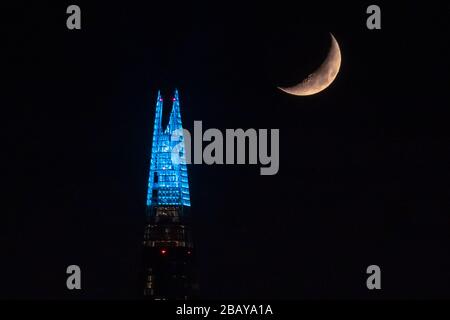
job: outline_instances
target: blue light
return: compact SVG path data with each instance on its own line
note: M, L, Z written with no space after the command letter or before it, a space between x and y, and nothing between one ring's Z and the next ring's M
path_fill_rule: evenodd
M153 133L152 148L147 198L147 206L163 205L182 206L186 206L190 207L190 199L187 170L184 155L184 139L182 131L182 125L178 95L178 91L175 90L172 109L167 127L163 132L162 127L162 115L163 101L159 91L156 105L156 109ZM172 151L175 146L181 147L179 151L181 161L172 161ZM177 137L171 135L176 131L180 133Z

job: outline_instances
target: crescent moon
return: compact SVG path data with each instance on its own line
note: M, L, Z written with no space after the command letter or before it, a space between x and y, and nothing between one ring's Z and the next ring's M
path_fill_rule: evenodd
M315 94L320 92L327 88L335 79L339 71L341 63L341 54L339 46L334 36L330 32L331 40L331 45L328 54L326 58L319 68L298 84L290 87L277 87L281 90L289 94L300 96L306 96Z

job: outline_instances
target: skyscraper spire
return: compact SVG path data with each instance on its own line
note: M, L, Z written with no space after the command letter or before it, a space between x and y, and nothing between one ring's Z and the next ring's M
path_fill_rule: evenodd
M171 205L190 206L190 201L187 170L185 158L185 150L183 130L178 96L178 92L176 89L173 99L172 109L166 129L163 132L161 127L162 115L162 109L163 101L158 91L153 137L150 171L147 198L147 206L156 205Z
M162 118L163 104L163 100L161 96L159 89L158 91L158 95L156 103L155 121L154 124L154 136L153 138L162 131Z
M182 122L181 118L179 102L178 96L178 92L179 91L175 90L174 96L172 99L173 103L172 104L172 108L170 116L168 125L165 132L173 132L176 130L182 129Z
M162 133L162 122L163 100L158 89L158 94L156 102L156 107L154 123L153 132L152 145L152 149L150 165L150 173L148 185L147 206L151 206L151 189L154 184L154 175L152 175L152 172L156 172L157 169L158 141L159 138Z

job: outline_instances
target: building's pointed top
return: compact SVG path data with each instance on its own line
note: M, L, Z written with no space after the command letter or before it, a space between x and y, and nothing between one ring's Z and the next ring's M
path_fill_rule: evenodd
M173 101L178 101L179 100L178 95L178 91L179 90L175 89L174 98L173 96Z
M173 101L172 105L172 109L169 120L169 123L166 129L168 131L170 131L182 128L180 110L178 91L176 88L172 99Z
M188 180L184 150L185 147L180 109L178 98L178 92L176 89L173 98L172 109L166 129L162 131L161 124L163 104L160 92L158 92L158 100L156 106L156 110L153 136L147 199L147 206L156 206L160 205L165 206L190 206L190 200ZM177 133L179 129L181 129L181 133ZM178 154L178 160L174 155ZM177 152L173 153L174 150L178 150Z
M158 89L158 94L156 104L156 109L154 127L154 133L153 131L154 136L158 134L158 133L162 131L161 124L162 126L162 116L163 100L160 92Z
M163 98L162 98L160 90L158 90L157 102L163 101Z
M163 99L162 99L160 90L158 90L158 94L157 101L163 101Z

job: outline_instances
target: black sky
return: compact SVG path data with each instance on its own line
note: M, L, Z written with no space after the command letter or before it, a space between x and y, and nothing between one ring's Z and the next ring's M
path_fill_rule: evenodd
M168 101L175 87L179 89L184 127L192 130L194 120L203 120L203 128L280 128L280 172L274 176L259 176L259 166L215 166L197 165L189 167L193 220L203 298L409 298L450 297L449 143L448 108L449 7L448 3L378 3L382 10L382 30L370 31L366 28L366 7L373 2L310 5L298 0L295 6L256 5L222 6L136 4L82 3L82 30L67 31L65 10L70 3L13 4L2 9L2 46L6 95L1 102L6 140L3 171L6 200L1 209L5 216L0 296L10 298L135 298L144 219L146 191L155 100L159 88ZM329 32L333 32L341 47L343 61L337 80L325 91L312 97L290 97L275 88L297 82L322 62L329 45ZM76 294L65 289L65 268L70 264L81 265L84 289ZM382 291L370 292L365 288L366 266L377 263L382 269Z

